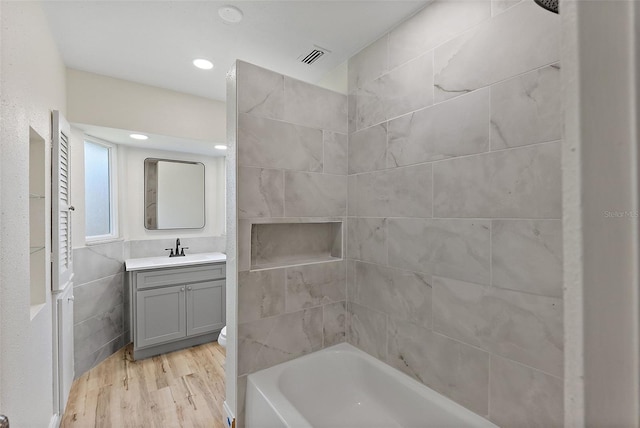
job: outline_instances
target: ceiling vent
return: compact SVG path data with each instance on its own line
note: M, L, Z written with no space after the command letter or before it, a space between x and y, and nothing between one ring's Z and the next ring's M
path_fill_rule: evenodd
M309 65L313 64L322 58L326 54L330 53L330 51L326 49L314 45L313 48L309 51L299 56L298 59L303 63Z

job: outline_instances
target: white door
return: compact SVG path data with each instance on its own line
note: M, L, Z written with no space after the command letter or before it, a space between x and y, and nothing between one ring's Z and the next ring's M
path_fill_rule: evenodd
M55 301L53 308L53 354L54 366L53 381L54 411L59 415L63 414L74 376L73 306L73 274L71 228L71 220L70 215L73 210L70 200L70 125L58 111L53 111L52 118L52 223L52 289Z
M59 383L58 387L59 395L59 414L63 413L65 409L75 374L74 367L74 335L73 312L73 287L72 284L56 299L57 305L57 327L58 363L58 373Z
M70 146L69 142L70 126L64 117L57 111L53 111L53 118L52 191L52 289L54 293L64 290L73 278L73 273L71 231L71 223L70 214L74 210L70 200Z

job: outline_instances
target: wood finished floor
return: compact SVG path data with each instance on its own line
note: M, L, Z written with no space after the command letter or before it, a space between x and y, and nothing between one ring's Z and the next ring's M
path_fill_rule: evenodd
M77 379L73 384L61 427L99 427L103 428L138 427L216 427L223 428L223 403L225 395L225 350L216 342L133 362L131 344L122 349Z

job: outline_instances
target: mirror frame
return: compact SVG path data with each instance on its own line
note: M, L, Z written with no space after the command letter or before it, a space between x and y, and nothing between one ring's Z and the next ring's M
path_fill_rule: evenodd
M190 229L203 229L206 225L206 169L204 163L195 161L189 161L160 158L145 158L144 163L144 211L143 221L145 230L167 230ZM203 182L203 221L202 226L194 227L184 227L158 228L157 221L157 170L157 164L159 161L197 165L201 165L204 173ZM154 166L156 171L155 184L151 182L151 173Z

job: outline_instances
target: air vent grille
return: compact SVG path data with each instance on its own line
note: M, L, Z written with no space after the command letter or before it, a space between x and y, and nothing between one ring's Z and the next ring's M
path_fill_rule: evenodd
M326 54L330 52L326 49L318 47L319 46L314 46L310 51L299 56L298 58L301 62L305 64L310 65L316 62L320 59Z

